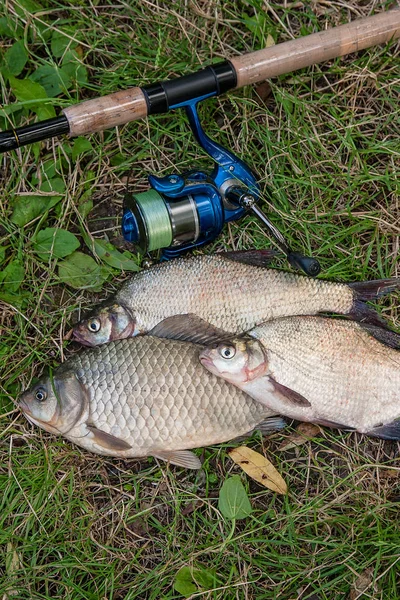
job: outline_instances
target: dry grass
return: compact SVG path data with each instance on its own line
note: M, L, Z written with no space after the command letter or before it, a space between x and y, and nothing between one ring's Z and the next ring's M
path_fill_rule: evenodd
M75 290L59 283L56 259L44 264L31 249L34 232L55 224L80 236L82 224L97 237L107 237L119 248L125 247L119 232L122 200L128 171L137 191L147 190L146 174L184 171L197 164L209 169L210 164L192 140L183 115L175 112L91 136L92 150L72 160L69 140L51 141L1 156L0 245L6 248L5 264L18 259L25 268L24 281L12 298L3 284L0 299L1 418L0 449L0 597L127 600L181 598L172 586L178 569L186 565L216 570L214 589L193 594L192 598L256 600L398 599L398 503L400 499L398 445L325 430L314 440L294 450L278 450L291 431L267 439L253 438L250 446L267 454L289 482L290 496L282 498L243 478L255 510L252 517L237 523L234 536L216 508L221 481L237 470L222 447L204 449L205 469L198 474L150 461L121 461L96 457L29 426L13 408L15 398L45 366L57 364L75 350L64 338L82 310L111 293L127 275L115 272L98 293ZM296 247L319 257L325 277L350 281L399 275L399 93L398 44L392 44L274 79L268 88L246 88L205 103L200 109L207 132L247 161L273 189L274 206L265 205L275 223ZM88 72L88 84L76 85L53 99L56 108L132 85L141 85L195 70L200 64L262 47L270 33L278 42L366 15L391 4L377 1L222 2L215 0L180 2L42 2L43 11L30 15L12 0L1 8L31 54L21 78L54 61L48 30L66 31L79 42L78 53ZM65 184L61 204L18 229L10 220L12 203L20 194L37 194L42 182L57 177ZM260 225L251 218L230 225L223 236L206 249L264 247L269 244ZM27 109L11 114L0 111L0 129L13 119L22 123L33 117ZM382 312L399 327L398 297L384 302ZM3 106L16 102L6 78L0 76ZM80 206L90 197L95 207L82 222ZM12 46L13 38L0 36L0 52Z

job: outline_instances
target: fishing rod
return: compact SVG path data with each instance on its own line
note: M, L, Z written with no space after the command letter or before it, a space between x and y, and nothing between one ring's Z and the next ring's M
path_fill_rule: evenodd
M159 178L151 175L149 179L152 190L138 194L126 193L122 228L125 239L138 245L144 250L163 249L164 258L170 258L186 250L209 242L219 234L225 222L235 221L251 210L262 221L278 246L285 254L292 265L315 277L320 271L319 263L314 259L293 251L279 232L257 205L261 195L255 175L243 161L208 137L202 129L197 112L197 104L201 101L247 85L380 44L385 44L400 37L400 8L379 14L217 63L196 72L174 79L125 90L67 107L61 116L0 133L0 152L16 149L24 145L65 134L72 137L96 132L155 114L165 113L178 108L185 108L192 131L197 141L215 162L212 174L196 171Z

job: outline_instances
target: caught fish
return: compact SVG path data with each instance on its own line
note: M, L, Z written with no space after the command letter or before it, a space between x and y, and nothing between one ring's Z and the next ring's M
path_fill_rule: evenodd
M29 421L52 433L58 434L86 449L95 453L123 458L153 456L187 468L198 469L201 465L199 458L188 449L224 442L247 434L256 428L265 431L282 428L284 424L280 418L269 419L274 413L239 390L208 372L199 362L200 346L179 341L144 336L132 339L120 340L97 348L87 349L69 359L54 372L52 377L45 378L21 395L19 406Z
M324 281L265 267L265 263L271 257L271 252L261 250L179 258L160 264L136 274L122 286L116 294L74 327L74 338L85 345L93 346L116 340L150 332L160 321L172 315L192 313L216 327L233 334L245 332L262 322L285 316L331 312L350 315L354 319L372 322L379 321L378 315L366 305L365 301L375 299L400 287L400 278L347 284Z
M213 373L232 383L255 399L282 415L302 421L310 421L324 425L355 430L359 432L386 439L400 439L400 335L374 326L366 326L350 321L318 317L286 317L263 324L249 332L251 339L237 338L203 350L200 356L201 363Z

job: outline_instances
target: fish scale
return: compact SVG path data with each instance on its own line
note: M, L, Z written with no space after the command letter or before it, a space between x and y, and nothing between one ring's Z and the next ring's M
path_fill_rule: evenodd
M208 322L229 332L246 331L257 323L291 313L294 306L297 314L311 314L321 311L349 312L353 303L354 293L346 284L338 284L316 280L285 272L244 264L214 255L198 257L190 262L184 259L179 259L142 272L121 288L114 297L115 302L139 312L141 316L140 321L149 330L164 318L184 312L196 314ZM168 313L160 311L159 295L148 293L162 285L163 307ZM247 307L243 311L243 302Z
M364 303L400 288L400 279L391 279L347 284L325 281L265 267L265 261L263 251L250 251L249 255L245 252L195 256L167 261L136 274L124 283L119 291L74 327L74 337L81 343L92 346L149 332L165 319L177 315L189 314L195 315L213 326L230 333L243 333L263 322L291 315L311 315L319 313L331 313L348 314L357 320L379 323L379 316Z
M32 421L51 432L55 426L68 439L94 452L122 457L161 456L166 452L183 450L223 442L250 432L274 413L231 385L213 375L203 368L199 360L201 346L181 341L145 336L139 336L84 350L72 357L54 372L52 386L47 378L21 397L21 407ZM53 386L60 390L54 406L59 402L61 412L56 426L52 413L47 420L53 424L49 428L40 416L45 407L35 405L35 389L44 389L51 398ZM105 447L114 440L120 441L129 447L115 449ZM72 424L65 423L75 413L79 416Z
M386 347L372 336L358 324L315 317L287 318L252 330L251 335L260 340L270 353L270 368L273 375L282 384L292 388L296 379L296 390L311 402L316 412L327 420L345 424L361 431L366 432L382 422L388 422L400 416L400 353L395 349Z
M234 339L226 342L219 348L209 348L201 352L200 358L205 366L228 381L236 383L241 389L273 410L291 418L352 428L360 432L391 439L400 439L400 336L393 332L345 320L306 316L283 318L260 325L249 332L250 341ZM224 360L223 350L227 347L232 357Z

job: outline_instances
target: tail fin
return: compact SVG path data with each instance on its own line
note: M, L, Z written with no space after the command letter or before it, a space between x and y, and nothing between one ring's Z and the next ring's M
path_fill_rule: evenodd
M377 437L382 439L400 441L400 420L396 420L392 422L373 429L365 433L369 436Z
M367 306L365 302L375 300L383 296L391 293L400 289L400 278L391 278L386 279L358 282L354 282L347 285L353 290L354 296L354 304L348 315L356 321L368 323L374 325L387 327L386 321L373 309Z

